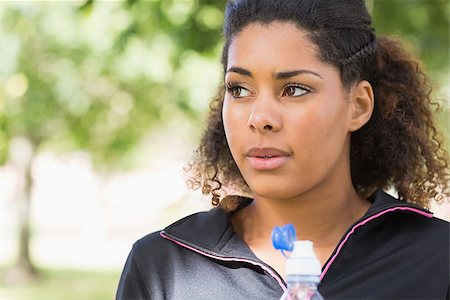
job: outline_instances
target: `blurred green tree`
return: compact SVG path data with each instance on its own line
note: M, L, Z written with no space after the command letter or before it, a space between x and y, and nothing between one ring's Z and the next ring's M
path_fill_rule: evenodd
M208 90L205 86L211 83L211 74L216 73L220 76L217 57L219 47L223 1L203 1L201 7L197 1L171 1L86 2L82 6L71 3L50 2L32 3L11 2L2 4L0 12L1 63L0 74L0 164L8 160L23 172L25 180L24 194L21 201L19 258L17 268L33 275L36 271L30 257L30 195L33 185L31 167L34 157L43 149L49 148L62 152L81 148L90 154L97 168L106 169L124 165L126 155L154 125L179 118L195 123L207 106ZM12 141L16 147L8 147Z
M421 0L372 0L372 14L377 34L382 34L393 35L398 37L412 45L420 58L424 61L426 70L430 71L430 74L435 81L442 81L448 79L448 71L450 60L450 16L449 18L450 2L447 0L435 0L431 1Z
M8 161L15 163L23 172L26 182L21 212L19 268L28 273L35 272L29 253L30 229L30 193L33 183L30 171L34 157L43 149L49 148L61 152L82 149L89 153L99 169L124 166L124 158L152 126L178 118L199 124L206 109L212 76L220 79L221 72L218 64L221 42L221 27L225 0L169 0L108 2L88 0L82 4L75 2L41 2L37 3L5 2L0 7L0 165ZM421 50L420 55L436 80L442 80L448 73L449 47L449 3L444 0L366 0L374 17L374 23L378 33L395 34L401 36ZM9 144L20 145L13 148Z

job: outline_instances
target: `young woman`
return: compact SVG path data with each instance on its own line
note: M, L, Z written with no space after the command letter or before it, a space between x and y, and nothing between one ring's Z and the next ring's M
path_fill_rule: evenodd
M440 200L449 195L447 158L432 122L430 86L417 61L402 49L402 45L388 38L376 36L363 0L342 1L328 0L238 0L227 3L224 26L225 43L223 48L224 88L212 104L208 125L194 162L190 165L192 173L191 183L213 196L214 209L187 217L136 242L125 265L117 294L117 299L278 299L285 289L284 274L285 259L271 244L272 227L293 223L299 239L313 241L315 251L323 267L319 292L327 299L449 299L449 223L436 218L426 209L433 198ZM395 187L399 199L392 198L382 190ZM238 190L240 196L219 197Z

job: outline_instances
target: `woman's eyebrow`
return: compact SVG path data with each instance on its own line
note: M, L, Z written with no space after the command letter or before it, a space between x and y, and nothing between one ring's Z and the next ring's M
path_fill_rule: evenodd
M278 80L282 79L286 79L302 74L311 74L323 79L319 74L313 71L305 69L299 69L301 70L296 70L279 72L274 74L273 77Z
M273 74L273 78L278 79L276 80L286 79L302 74L311 74L320 78L323 79L321 75L313 71L305 69L299 69L301 70L284 71ZM246 76L251 77L253 77L252 73L248 70L240 67L230 67L226 72L226 73L233 72Z
M245 76L252 77L253 77L251 72L243 68L239 67L230 67L226 72L226 73L230 72L234 72Z

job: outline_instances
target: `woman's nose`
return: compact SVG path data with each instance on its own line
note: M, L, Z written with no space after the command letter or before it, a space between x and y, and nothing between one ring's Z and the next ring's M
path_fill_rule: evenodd
M277 111L275 103L270 102L274 100L266 99L256 99L251 109L250 115L248 121L248 125L251 130L260 133L275 132L281 129L281 117Z

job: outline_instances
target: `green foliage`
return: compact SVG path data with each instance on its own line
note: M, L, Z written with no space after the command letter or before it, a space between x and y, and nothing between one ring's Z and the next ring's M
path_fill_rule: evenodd
M8 137L6 134L6 118L4 117L0 114L0 165L5 162L7 158L8 148L9 144Z
M388 0L375 0L373 7L374 26L379 34L386 34L399 36L408 41L417 49L427 68L436 76L448 76L448 72L450 55L450 2L447 0L398 0L394 1Z
M62 151L81 148L91 153L96 163L106 165L119 162L153 126L177 118L184 118L190 122L197 120L204 110L211 95L211 80L219 77L217 45L220 41L221 21L223 1L206 2L201 6L195 1L182 1L100 2L88 1L82 6L66 3L50 2L28 3L6 3L1 11L0 37L3 44L9 44L10 50L3 49L4 62L0 68L0 163L7 158L7 141L16 136L26 137L36 148L47 147Z
M176 0L107 2L89 0L82 4L55 1L30 3L14 2L3 3L0 9L0 40L3 45L0 49L0 164L6 161L9 140L18 136L28 138L37 148L48 147L61 151L83 149L89 152L97 164L109 166L118 162L156 125L178 119L199 124L221 76L219 57L222 39L221 30L225 0ZM449 2L445 0L366 0L374 16L374 24L378 34L397 34L415 46L436 81L444 81L448 75L449 49Z

